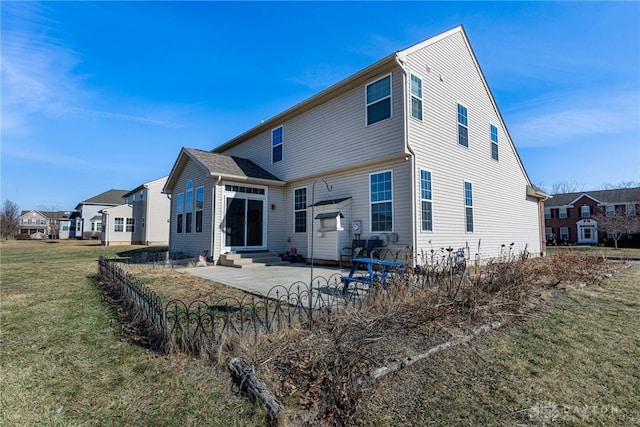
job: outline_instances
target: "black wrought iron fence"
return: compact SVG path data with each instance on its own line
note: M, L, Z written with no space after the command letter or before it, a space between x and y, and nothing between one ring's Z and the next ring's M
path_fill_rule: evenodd
M348 307L358 310L376 304L393 304L394 300L443 282L453 283L465 275L466 264L455 264L450 261L427 264L421 268L407 269L384 284L367 285L352 283L345 292L340 273L327 277L316 277L311 287L305 282L296 282L289 286L274 286L266 295L246 294L241 298L226 297L214 302L208 301L195 301L189 303L175 299L163 303L161 298L134 276L126 272L119 260L100 257L99 262L99 280L118 296L119 300L128 306L139 322L144 325L154 348L163 351L184 351L196 355L212 357L216 355L225 339L233 334L256 337L261 334L279 332L292 327L311 328L316 321L330 319L335 313Z

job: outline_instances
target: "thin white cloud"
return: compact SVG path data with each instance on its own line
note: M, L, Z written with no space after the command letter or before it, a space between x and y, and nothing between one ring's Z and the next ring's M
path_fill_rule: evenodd
M128 121L151 125L172 128L179 128L184 127L184 125L170 122L147 118L138 116L116 113L76 108L70 108L65 111L73 113L78 113L95 117L102 118L120 120Z
M585 94L580 93L571 95L561 99L550 96L545 97L545 103L542 109L540 103L532 101L528 104L529 108L523 108L512 118L509 131L519 147L550 147L566 145L577 141L600 137L610 137L639 130L638 118L639 112L637 94L617 94L606 96L599 96L593 93Z
M91 91L86 85L82 77L77 74L76 68L82 58L61 40L52 35L54 25L42 16L42 4L28 3L26 8L22 2L10 2L3 4L2 65L2 117L1 130L3 136L23 137L34 133L36 125L34 119L37 115L51 117L58 117L65 114L76 113L107 119L128 121L147 125L174 128L180 128L184 125L142 116L96 110L86 106L90 103Z

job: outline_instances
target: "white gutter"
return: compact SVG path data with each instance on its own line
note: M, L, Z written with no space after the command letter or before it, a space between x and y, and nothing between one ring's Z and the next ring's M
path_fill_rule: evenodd
M396 54L395 59L403 74L403 88L402 92L403 100L404 137L407 151L410 153L411 161L411 199L411 215L413 247L413 257L414 265L417 265L418 239L418 230L416 210L417 209L416 200L416 158L415 153L411 147L409 141L409 117L407 113L407 100L406 96L407 90L407 84L408 70L407 70L397 54Z

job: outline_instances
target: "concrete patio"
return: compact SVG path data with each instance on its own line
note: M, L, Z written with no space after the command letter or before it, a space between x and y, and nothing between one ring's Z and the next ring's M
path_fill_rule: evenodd
M309 283L311 275L311 267L307 264L295 264L290 265L258 266L250 268L235 268L216 265L216 266L197 267L178 269L177 271L188 273L192 275L224 284L245 291L265 295L276 286L282 286L288 289L294 284L300 284L306 287ZM313 270L314 282L314 287L326 285L335 281L340 283L339 276L348 274L350 269L324 266L314 266Z

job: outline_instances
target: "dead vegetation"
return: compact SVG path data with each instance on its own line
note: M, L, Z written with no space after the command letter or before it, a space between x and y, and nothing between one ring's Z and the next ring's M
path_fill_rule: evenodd
M259 377L263 379L286 409L278 417L280 425L367 425L372 423L364 402L377 382L381 368L392 366L394 372L449 346L466 342L489 325L499 326L526 318L547 300L573 286L580 287L586 284L597 284L621 266L602 259L570 253L541 259L529 259L526 255L512 256L490 261L481 266L453 270L435 264L392 284L388 289L372 287L366 307L358 310L351 308L332 315L330 319L316 321L312 329L291 329L280 334L244 338L239 336L227 337L220 351L218 362L237 356L252 365ZM203 299L205 290L198 284L187 290L182 282L179 294L184 301ZM171 288L182 274L173 272L172 279L149 285L175 296Z

